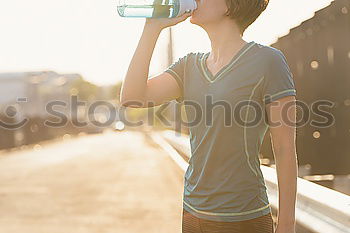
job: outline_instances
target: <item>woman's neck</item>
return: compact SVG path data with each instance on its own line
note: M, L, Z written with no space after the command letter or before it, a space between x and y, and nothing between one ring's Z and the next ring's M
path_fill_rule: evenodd
M240 31L238 27L233 20L229 19L223 21L219 24L211 25L205 28L211 42L211 50L210 55L208 59L211 63L220 64L225 64L232 58L233 54L236 54L246 43L242 38Z

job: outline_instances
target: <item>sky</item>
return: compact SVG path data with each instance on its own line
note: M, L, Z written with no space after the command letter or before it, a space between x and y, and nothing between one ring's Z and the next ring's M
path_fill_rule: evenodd
M114 84L123 80L142 32L144 19L126 18L119 17L116 10L118 0L62 0L58 1L38 0L14 0L8 1L2 0L0 11L0 72L18 72L48 70L64 73L79 73L87 80L99 85L105 85ZM305 20L312 17L314 12L330 4L333 0L270 0L269 7L245 33L244 39L268 45L272 43L279 37L288 34L289 29L295 27ZM174 58L179 57L187 52L197 50L210 51L210 44L206 34L202 29L187 20L173 27L174 35ZM162 71L167 65L164 55L164 49L167 45L168 31L163 30L157 44L156 49L151 61L150 76L154 75ZM190 33L192 38L187 38Z

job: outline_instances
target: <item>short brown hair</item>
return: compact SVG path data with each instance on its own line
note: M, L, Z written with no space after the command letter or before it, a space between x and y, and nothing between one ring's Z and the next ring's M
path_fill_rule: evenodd
M240 32L242 35L247 28L247 27L251 25L260 15L266 8L269 2L269 0L226 0L226 2L228 9L226 13L231 18L235 20L240 30Z

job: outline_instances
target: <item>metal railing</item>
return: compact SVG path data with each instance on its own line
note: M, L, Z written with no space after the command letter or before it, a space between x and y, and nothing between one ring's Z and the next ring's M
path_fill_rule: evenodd
M298 178L297 181L298 189L296 207L296 223L311 232L327 233L350 232L350 196L344 194L300 178ZM175 131L167 130L160 133L152 133L152 137L171 157L179 166L184 171L186 171L188 164L187 162L178 152L188 157L191 156L190 143L188 136L178 136ZM278 190L276 170L273 168L265 166L260 166L264 176L270 203L273 209L278 209Z

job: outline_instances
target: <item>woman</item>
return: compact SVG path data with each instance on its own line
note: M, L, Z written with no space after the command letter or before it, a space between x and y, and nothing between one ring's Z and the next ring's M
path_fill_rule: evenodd
M121 90L121 105L131 107L151 107L173 100L185 103L187 119L195 118L190 127L191 155L188 168L185 174L185 184L183 198L182 231L187 233L194 232L219 233L248 232L266 233L274 231L271 212L258 156L262 140L269 127L277 169L279 189L279 201L276 233L295 233L295 209L297 166L295 139L295 104L296 92L289 68L282 53L276 49L253 42L246 43L242 38L243 31L267 8L268 0L196 0L198 7L194 12L185 14L173 19L147 19L137 48L131 62ZM157 39L162 29L178 24L191 16L190 22L203 28L208 35L211 42L211 49L210 53L192 52L179 59L161 74L147 80L150 62ZM198 120L198 108L204 116Z

